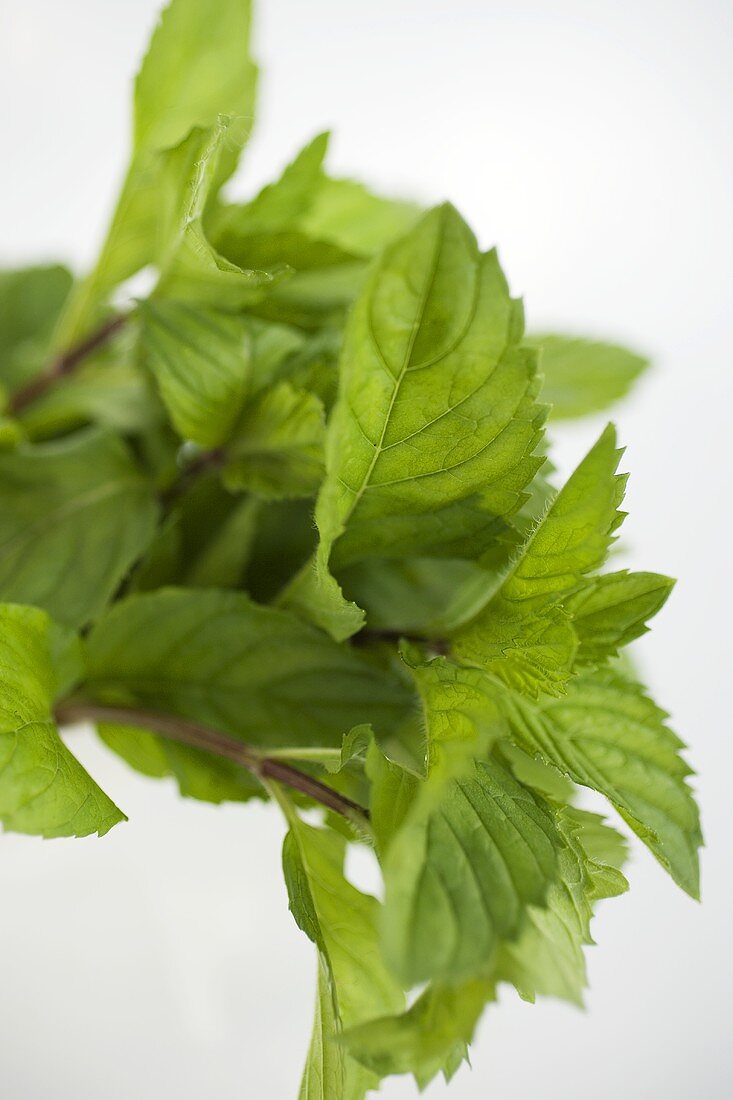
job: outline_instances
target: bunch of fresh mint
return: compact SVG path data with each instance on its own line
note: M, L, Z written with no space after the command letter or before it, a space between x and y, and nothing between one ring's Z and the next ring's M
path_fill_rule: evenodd
M600 572L624 515L616 433L608 427L559 492L546 479L544 421L598 410L625 392L645 363L619 347L560 337L525 337L521 303L511 297L495 252L481 253L461 216L448 204L424 213L323 171L327 136L315 137L272 184L244 203L221 196L251 127L257 70L248 56L249 0L172 0L155 32L135 85L133 156L95 269L78 281L61 265L8 272L0 277L0 380L6 396L0 434L0 816L8 829L50 837L105 833L125 817L59 738L58 725L90 720L105 743L146 776L175 777L183 795L214 802L272 797L285 817L284 872L293 914L319 958L316 1016L301 1100L359 1100L387 1074L412 1073L421 1085L460 1066L482 1011L504 981L529 999L543 993L580 1001L595 901L624 892L625 841L612 827L574 804L578 784L601 793L685 891L698 894L699 822L677 736L618 654L664 603L673 582L652 573ZM343 874L347 844L372 846L384 878L384 903L357 890ZM134 303L118 289L144 267L156 273L151 295Z

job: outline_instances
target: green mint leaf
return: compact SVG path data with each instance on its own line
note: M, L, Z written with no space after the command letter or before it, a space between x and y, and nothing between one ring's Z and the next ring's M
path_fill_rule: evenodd
M583 585L586 575L602 566L623 513L619 512L626 478L616 473L620 456L613 427L609 426L569 479L517 555L496 591L489 594L482 608L453 634L451 645L456 656L494 672L512 686L530 695L561 693L570 675L579 642L563 602Z
M363 1069L347 1060L344 1050L334 1039L340 1029L340 1022L326 964L319 960L316 1004L310 1044L298 1094L298 1100L330 1100L335 1097L344 1096L352 1100L362 1100L368 1089L369 1081L365 1079Z
M578 831L584 850L593 863L592 874L596 874L604 864L614 870L621 871L628 860L628 844L626 839L615 829L608 825L602 817L596 814L575 808L566 807L564 813Z
M553 767L539 759L526 753L513 742L502 740L500 744L500 751L502 756L510 766L515 777L522 784L538 791L552 802L561 803L568 803L573 800L576 790L575 785ZM488 682L484 686L488 694L492 691Z
M601 411L627 394L638 377L649 365L646 359L620 346L581 338L547 334L530 336L526 342L540 350L540 369L544 379L542 398L552 405L551 416L555 419L574 418Z
M235 437L228 446L223 475L226 486L232 490L247 490L265 499L276 500L315 496L323 474L323 452L325 429L323 406L315 395L294 389L288 382L281 382L248 404L237 424Z
M18 419L26 436L33 441L42 441L60 436L87 425L96 425L129 435L137 435L155 430L163 414L156 400L149 380L136 362L131 348L126 344L123 352L111 347L99 353L64 379L63 384L52 386L18 413Z
M63 666L68 658L68 636L62 636L44 613L34 608L10 604L0 605L0 666L2 670L2 685L0 689L0 819L6 829L48 837L102 835L125 817L100 789L60 740L52 714L52 706L63 676ZM62 646L62 668L55 667L59 656L59 642Z
M216 472L195 479L189 489L180 496L171 509L145 556L136 569L129 586L133 592L149 591L162 586L232 588L242 587L258 532L261 508L259 502L250 498L237 497L225 490Z
M304 565L312 553L316 537L312 517L312 502L304 500L258 502L258 524L251 550L243 586L257 602L267 603L273 600L286 584Z
M340 745L344 733L366 719L378 730L392 728L410 706L412 696L396 677L377 668L286 612L257 605L243 594L215 590L169 589L121 600L101 619L88 638L87 690L100 702L121 703L183 716L260 745L275 747L294 745Z
M136 80L134 98L134 146L136 150L169 148L179 144L194 127L206 128L215 124L220 114L239 116L251 124L254 108L257 70L249 56L251 0L218 0L215 15L197 0L172 0L165 9L154 32Z
M390 842L400 829L415 800L424 776L396 761L388 759L381 747L373 739L366 754L366 773L371 783L370 796L370 818L375 837L377 850L381 858L385 855Z
M401 827L391 841L384 860L385 898L382 945L391 968L407 986L431 979L456 982L488 974L500 942L518 937L529 905L544 905L548 888L557 875L557 853L561 844L549 808L526 788L522 787L497 760L477 761L464 778L451 781L436 802L428 779Z
M195 515L190 508L182 531L181 550L182 575L175 580L190 587L211 588L237 588L241 586L251 559L252 551L260 509L257 501L248 498L233 502L222 516L219 526L207 532L208 536L200 545L196 553L192 553L192 538L186 539L186 525L195 539L203 534L202 528L194 525L203 521L203 509ZM204 511L207 521L213 518L208 510Z
M590 932L593 902L602 896L615 896L629 888L624 876L612 866L593 863L583 844L583 823L594 815L577 814L572 810L562 810L558 816L559 828L566 843L559 855L559 879L549 887L545 907L529 909L529 919L521 935L515 942L502 945L496 973L499 978L512 982L525 999L534 1000L536 995L555 996L580 1005L587 980L583 947L593 943ZM596 818L591 828L618 836Z
M363 184L347 179L335 179L323 176L308 208L299 221L300 229L314 239L327 241L355 255L369 257L377 253L410 230L420 215L419 207L414 203L386 198L372 193Z
M375 197L358 184L327 179L322 170L328 135L320 135L304 148L276 181L266 187L250 202L220 207L211 217L210 234L217 249L238 265L277 272L284 265L293 270L293 276L275 287L267 297L253 307L261 316L312 330L334 323L340 326L345 312L363 285L366 269L364 261L409 228L417 218L416 208Z
M241 247L241 242L255 236L269 236L298 227L301 217L309 208L320 187L323 177L322 166L328 145L329 135L323 132L305 146L285 169L278 180L266 186L253 200L242 204L223 206L215 215L212 234L218 246L227 251L227 245Z
M174 777L183 796L216 804L228 801L245 801L255 797L264 797L262 787L250 773L232 762L189 746L171 742L142 729L116 725L98 724L97 731L102 741L135 770L151 778Z
M145 730L136 728L109 724L97 726L97 734L106 746L118 755L135 770L150 778L162 778L171 774L169 761L164 740Z
M442 1071L449 1081L454 1070L464 1059L478 1020L487 1003L494 998L494 983L487 979L477 979L454 986L431 983L407 1011L399 1015L387 1016L348 1029L341 1037L341 1043L351 1055L381 1078L393 1074L413 1074L421 1091Z
M344 641L360 631L366 622L365 612L353 602L346 598L340 585L330 571L328 562L329 546L321 540L312 559L305 563L297 574L278 596L278 602L282 607L292 610L307 621L312 622L332 636L337 641Z
M459 559L436 559L416 557L402 560L365 559L338 571L338 578L347 596L365 611L370 628L400 633L439 636L443 633L442 616L457 591L471 585L485 589L488 583L487 571L473 562Z
M548 889L557 874L557 851L561 844L548 803L516 781L500 760L486 755L505 730L504 717L490 694L491 682L481 670L458 668L442 658L412 668L422 703L427 730L427 779L412 789L413 801L395 821L387 845L381 843L385 888L383 940L386 959L407 987L428 980L459 982L489 976L499 942L518 936L530 904L542 905ZM371 761L371 778L378 792L379 774ZM394 774L386 775L390 787L394 788Z
M422 703L427 728L426 761L433 787L437 790L447 779L458 776L471 769L473 758L486 756L504 732L503 718L492 697L491 684L480 669L458 667L446 658L437 658L426 663L413 665L412 671ZM403 658L409 661L409 655L403 650Z
M572 617L574 630L580 642L576 658L578 663L602 663L609 658L617 655L619 649L648 631L646 624L663 606L671 592L675 582L669 578L655 573L631 573L624 571L597 577L582 587L578 593L567 601L566 608Z
M251 309L264 319L315 332L329 326L342 326L348 309L364 283L367 268L363 261L326 242L315 241L301 232L293 231L269 236L249 237L236 244L227 240L227 255L241 265L246 263L273 273L272 289L266 295L260 295Z
M251 0L220 0L215 17L197 0L171 0L152 38L135 85L133 154L104 245L92 273L75 288L54 337L59 348L72 345L93 324L95 313L114 287L150 263L160 263L178 229L178 216L187 210L191 176L197 161L207 159L201 136L216 127L223 115L235 120L225 131L215 158L210 155L205 190L211 199L234 169L252 123L257 73L249 55ZM192 227L189 239L203 247L209 267L216 263L198 223Z
M493 252L482 257L467 226L451 207L432 210L411 233L387 251L356 305L349 324L341 366L340 395L329 426L327 475L316 512L322 540L334 549L334 558L341 564L367 556L400 557L419 551L442 557L476 556L522 501L522 491L540 464L531 454L538 441L541 412L534 403L534 362L515 347L519 334L518 315Z
M266 186L254 199L246 203L223 205L213 216L212 234L218 247L242 249L256 239L263 242L287 233L300 236L301 241L330 246L333 250L352 257L369 258L413 227L420 211L413 203L401 202L374 195L362 185L351 180L331 179L323 172L323 162L327 151L329 134L319 135L303 148L275 182Z
M72 275L63 265L55 265L32 267L14 271L0 271L0 387L10 393L26 383L47 365L54 327L72 286Z
M75 627L96 618L152 537L158 512L148 482L138 471L121 439L98 432L88 432L51 443L20 447L12 453L0 454L0 598L41 606L60 622Z
M154 299L141 305L143 320L143 348L174 426L183 439L192 441L204 447L216 447L229 439L244 403L249 385L251 351L248 330L239 318L210 309L201 309L179 302Z
M294 370L298 369L298 357L304 350L307 341L302 333L290 326L268 322L250 316L246 318L251 347L251 386L253 394L279 380L290 379ZM303 388L314 388L306 383Z
M543 410L535 404L534 360L516 346L521 335L519 318L494 252L482 256L468 227L450 206L431 211L409 235L388 249L354 308L345 340L338 400L328 427L325 478L315 510L321 540L315 569L301 577L286 601L341 638L358 629L364 618L344 600L329 572L331 555L339 566L366 557L438 556L475 558L506 526L506 518L522 505L524 488L541 462L531 455L538 442Z
M411 1073L421 1089L462 1066L482 1011L508 982L527 1000L550 994L580 1005L586 981L585 953L596 903L625 892L626 840L598 816L573 806L582 785L603 795L683 888L698 896L700 823L680 742L620 654L664 604L673 582L657 573L600 573L621 522L624 484L611 425L557 493L543 423L596 412L626 394L647 364L620 346L556 335L525 337L522 305L511 297L495 251L481 252L468 226L450 204L426 212L325 172L328 134L319 134L248 202L222 195L251 130L257 72L249 52L251 0L169 0L136 78L131 160L97 264L81 281L59 265L0 273L0 601L0 648L0 824L43 837L102 834L124 817L65 747L56 723L93 720L102 744L147 778L174 780L182 795L215 804L272 798L286 815L283 868L292 915L318 950L318 996L299 1100L365 1100L386 1075ZM347 876L349 843L372 846L383 880L384 904L356 889ZM124 303L134 275L151 277L148 300Z
M655 705L640 685L629 680L616 670L604 669L580 674L569 683L566 697L534 703L516 693L502 692L497 683L496 700L506 714L512 736L523 749L555 767L577 783L603 793L679 885L694 898L699 895L699 872L697 850L702 842L698 812L686 779L691 770L679 754L683 744L666 724L666 714Z
M322 163L327 149L328 134L321 134L305 147L286 168L278 180L268 185L250 202L219 207L210 219L211 239L219 251L235 262L250 267L278 269L284 265L293 269L294 276L256 308L262 315L271 320L288 322L306 328L317 327L330 313L340 313L351 301L363 278L364 265L360 257L330 241L324 241L302 229L301 222L316 198L323 179Z
M221 165L229 159L232 143L236 144L236 124L223 116L216 126L209 130L195 129L179 148L169 154L167 170L177 184L185 179L184 202L173 206L174 216L160 252L161 275L155 294L222 310L239 310L257 301L290 272L285 264L278 264L274 271L255 270L251 265L241 266L220 252L210 240L205 220L207 209L214 197L221 174Z
M386 970L380 954L377 931L378 905L375 899L360 892L347 881L343 873L344 841L333 832L306 825L291 811L289 817L290 829L283 846L283 866L291 910L299 926L318 947L323 973L319 980L318 1014L300 1097L327 1100L341 1096L359 1098L377 1083L373 1075L349 1058L329 1050L340 1030L358 1025L369 1019L402 1010L404 1000L402 991ZM321 1070L319 1054L327 1059Z

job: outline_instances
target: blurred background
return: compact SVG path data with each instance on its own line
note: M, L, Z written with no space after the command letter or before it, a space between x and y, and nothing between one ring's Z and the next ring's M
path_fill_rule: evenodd
M636 648L643 675L691 748L708 845L703 858L703 907L679 893L646 852L634 846L629 896L601 908L589 957L590 983L586 1014L549 1000L529 1007L508 991L483 1019L472 1060L449 1087L436 1081L427 1097L568 1100L726 1100L733 1071L730 1008L733 803L731 704L731 442L733 314L733 128L733 7L728 0L368 0L259 0L255 42L263 71L258 125L234 189L241 194L270 179L306 139L323 128L334 128L330 169L429 204L450 197L472 223L483 245L497 244L515 293L524 294L530 325L626 341L652 357L656 367L615 414L630 470L625 563L681 578L669 605ZM213 807L180 799L171 783L144 779L82 732L74 750L131 820L102 839L46 841L10 835L0 839L0 1092L9 1100L200 1098L294 1100L310 1028L315 965L310 946L288 914L278 859L283 829L275 810L261 805ZM154 0L0 0L0 149L0 266L64 258L80 268L92 261L126 157L131 80L160 4ZM602 424L592 421L556 430L553 457L564 473L580 458ZM411 1081L385 1083L384 1100L416 1096ZM368 882L371 868L357 865L355 873Z

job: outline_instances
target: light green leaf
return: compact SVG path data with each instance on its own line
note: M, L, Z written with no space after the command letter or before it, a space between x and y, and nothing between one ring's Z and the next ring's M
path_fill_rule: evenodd
M133 769L150 778L162 778L170 775L170 767L166 751L166 744L163 739L145 730L125 726L101 724L96 729L101 740L114 752L127 762Z
M81 338L93 323L98 308L113 288L147 265L161 261L177 231L179 216L187 208L192 170L198 161L207 159L201 143L224 115L237 120L216 135L223 145L207 168L206 197L212 198L233 170L251 127L257 73L249 55L250 0L217 0L215 16L200 0L171 0L154 34L135 84L134 137L132 157L107 236L94 270L74 291L56 332L56 345L65 348ZM215 265L204 238L202 246L207 264ZM198 221L190 233L194 238L203 236Z
M521 334L520 313L509 295L495 252L482 256L468 227L450 206L430 211L412 233L388 250L356 305L349 324L341 366L341 388L329 429L326 481L318 501L317 520L323 543L334 547L334 560L341 564L367 556L392 557L413 556L476 557L523 501L522 491L540 464L531 454L538 441L542 414L534 402L534 361L514 347Z
M568 808L563 812L570 818L577 829L585 851L593 862L593 874L604 865L618 871L622 870L628 860L628 846L626 838L606 823L602 817L596 814L581 810L576 807ZM612 896L604 893L597 896Z
M529 336L526 343L540 349L540 368L544 378L542 397L552 405L551 416L555 419L575 418L603 410L627 394L638 377L649 365L646 359L618 345L574 337L547 334Z
M323 178L322 165L327 150L329 137L328 133L321 133L305 146L285 169L278 180L268 185L250 202L222 207L216 214L213 222L212 236L217 246L227 253L228 247L243 248L247 238L259 235L269 236L297 227L303 213L307 211L320 187Z
M420 780L424 778L402 764L387 758L381 747L372 741L367 752L366 763L366 773L371 783L370 792L370 818L379 855L383 858L392 839L401 827L414 802L420 787Z
M0 272L0 387L11 393L31 379L48 364L51 338L54 326L72 285L72 275L63 265L49 265Z
M247 329L239 318L208 309L195 308L183 303L154 299L141 305L143 320L143 348L174 426L183 439L192 441L204 447L216 447L228 440L243 406L249 383L250 365L250 344Z
M584 584L586 575L602 566L624 513L619 512L626 478L616 473L620 456L613 427L609 425L562 489L515 558L498 587L483 596L483 607L453 633L451 647L456 656L496 673L510 685L534 697L541 691L551 694L561 693L570 675L579 643L569 615L563 606L564 601Z
M100 789L60 740L52 715L53 700L61 684L55 662L60 642L66 649L68 642L42 611L18 605L0 605L0 819L6 829L48 837L102 835L125 817Z
M500 742L500 753L510 766L515 778L522 784L538 791L552 802L559 803L567 803L572 801L576 790L574 784L554 768L536 757L525 752L514 743L508 740ZM487 691L490 689L487 683Z
M315 569L301 578L286 600L306 614L318 615L319 591L324 612L315 620L341 638L358 627L362 618L341 599L329 574L330 559L341 566L364 557L476 557L506 526L506 518L523 504L523 489L541 463L531 454L538 442L543 410L535 404L534 360L515 346L521 335L521 314L509 294L494 252L482 256L468 227L450 206L431 211L409 235L388 250L372 275L351 316L342 358L340 392L327 432L326 475L317 503L316 518L321 540Z
M19 447L16 451L0 455L0 598L39 605L67 626L77 626L96 618L152 537L158 511L147 480L138 472L124 444L118 438L98 432L87 432L53 443Z
M323 329L343 327L347 313L366 279L367 265L329 243L314 242L300 233L271 238L265 246L254 253L257 260L264 263L271 256L270 265L277 271L277 262L287 264L294 272L292 277L280 280L272 293L254 305L253 311L266 318L293 325L317 334Z
M558 814L559 827L566 844L559 854L560 878L549 889L545 907L529 909L529 921L517 941L502 945L496 973L498 978L511 981L525 999L534 1000L536 995L556 996L581 1006L586 980L584 946L594 943L589 932L594 900L601 896L614 896L625 891L628 885L623 875L612 866L594 863L583 843L585 822L591 818L594 832L606 831L615 839L619 835L603 824L601 818L566 809ZM604 882L604 890L599 892L599 882Z
M284 843L283 862L291 909L298 924L326 957L337 994L342 1025L352 1026L372 1017L387 1008L398 1009L404 1004L401 990L387 972L380 957L376 928L379 906L374 898L359 891L346 880L343 871L345 840L330 830L312 827L291 814L289 832Z
M380 844L385 884L383 945L387 962L407 987L427 980L452 983L490 977L498 944L519 935L529 904L543 905L547 890L557 874L557 851L562 845L548 804L514 779L507 767L489 754L495 741L506 734L506 719L492 696L493 682L482 670L459 668L442 658L413 666L413 675L421 697L426 726L427 779L405 790L413 798L397 818L386 814ZM373 786L372 805L377 807L386 801L380 787L386 778L388 793L394 788L395 776L376 768L372 754L369 771ZM375 814L375 828L381 815Z
M454 1068L464 1059L478 1020L488 1001L494 998L494 983L486 979L477 979L454 986L433 983L422 993L408 1010L400 1015L383 1017L351 1028L341 1036L341 1044L353 1057L380 1077L396 1074L413 1073L421 1090L442 1070L449 1080Z
M702 842L698 812L686 779L691 770L679 754L683 744L665 723L666 715L652 701L640 685L623 677L618 670L604 669L579 675L569 683L566 697L534 703L516 693L497 688L496 698L509 722L512 736L529 754L535 754L573 780L605 795L625 820L683 889L696 898L699 892L699 872L697 850Z
M656 614L664 604L676 583L670 578L655 573L632 573L622 571L600 576L586 584L567 602L566 607L573 620L573 627L580 643L576 658L578 663L601 663L608 658L616 656L620 648L647 632L646 622Z
M250 308L264 319L286 324L317 333L325 327L342 327L346 312L364 283L367 268L363 261L326 242L314 241L298 230L271 235L258 235L238 240L228 237L222 246L231 260L239 265L273 272L272 287L266 296L261 295Z
M232 490L247 490L263 498L274 500L314 496L323 475L323 449L325 430L323 407L315 395L294 389L288 382L282 382L255 398L245 409L236 426L236 434L227 449L227 460L223 470L224 483Z
M278 596L278 604L287 609L291 609L305 620L313 623L329 634L337 641L344 641L361 630L366 621L364 611L345 597L340 585L330 571L328 561L329 550L327 544L321 540L313 557L302 566L300 570Z
M301 229L315 239L328 241L353 254L369 257L376 254L412 228L421 212L415 203L385 198L372 193L363 184L347 179L334 179L323 176L307 211L300 220Z
M383 948L390 967L407 986L431 979L452 982L490 975L498 944L518 937L529 905L543 906L550 883L557 877L557 852L561 845L549 808L527 788L523 788L497 760L477 761L465 778L452 780L436 800L428 779L401 827L390 843L384 860L385 906L383 917Z
M217 590L165 589L155 593L134 596L117 603L96 626L88 639L88 676L86 688L98 701L144 707L187 717L251 742L274 747L297 745L340 745L344 732L367 720L377 729L389 729L402 718L412 699L400 681L286 612L254 604L244 594Z
M355 181L330 179L323 172L323 161L327 150L329 134L319 135L303 148L275 182L267 186L249 203L222 205L212 216L211 233L215 245L226 255L238 256L252 266L267 266L276 255L298 269L320 267L369 258L411 228L420 213L416 205L377 197ZM246 261L246 256L258 254L258 260ZM262 249L275 249L274 253L263 253Z
M377 1016L401 1011L404 1001L400 988L386 970L380 954L376 927L379 906L375 899L356 890L343 875L344 841L335 832L306 825L291 810L288 814L290 826L283 848L283 866L291 908L296 921L318 948L324 972L319 981L319 1014L300 1096L322 1100L357 1100L378 1083L371 1074L345 1054L340 1058L330 1048L339 1032ZM319 1074L320 1057L327 1059ZM325 1091L327 1081L332 1091Z
M198 0L171 0L161 15L136 80L134 98L134 148L154 150L169 148L180 143L194 127L210 128L221 114L241 116L251 123L254 109L257 70L249 55L251 0L217 0L215 12Z
M434 801L447 780L458 777L472 770L473 757L485 757L505 731L504 719L492 696L492 683L481 670L461 667L444 658L440 657L413 667L412 673L421 698L427 729L426 754L430 785Z
M213 242L221 253L242 267L276 271L286 264L295 274L254 307L261 316L316 331L329 322L341 326L344 314L363 284L366 272L366 260L415 223L417 208L375 197L357 184L325 178L322 168L328 135L320 135L302 150L277 181L267 186L252 202L222 207L213 216L210 229Z
M337 1097L342 1097L346 1100L358 1100L365 1095L367 1086L362 1069L350 1062L343 1049L334 1039L340 1027L327 964L319 957L316 1005L311 1040L297 1100L333 1100Z
M344 311L351 303L364 279L365 269L364 259L328 240L324 241L302 229L300 223L318 194L323 179L322 164L329 135L321 134L305 147L277 180L248 203L220 207L212 215L209 228L213 245L228 259L243 268L279 272L286 268L292 272L291 277L271 289L266 299L253 307L263 318L307 329L318 329L330 321L342 324Z
M299 331L286 325L272 323L248 316L246 320L251 344L251 384L253 393L271 385L276 381L292 373L289 365L305 348L305 338ZM304 388L314 388L305 384Z
M207 209L215 194L222 163L228 159L233 141L231 119L222 118L211 130L195 130L176 153L176 159L170 154L170 171L175 179L186 179L185 202L173 206L173 218L159 264L161 275L155 294L221 310L239 310L256 302L280 280L290 274L287 266L281 263L272 271L256 270L241 266L216 249L209 238L204 219Z

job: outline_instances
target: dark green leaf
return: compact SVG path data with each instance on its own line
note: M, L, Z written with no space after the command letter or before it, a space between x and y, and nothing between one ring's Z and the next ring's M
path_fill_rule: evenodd
M371 721L376 729L391 729L410 705L410 694L396 678L384 673L286 612L253 604L244 594L214 590L170 589L117 602L93 630L88 641L88 688L99 701L136 705L187 717L260 745L340 745L343 734L360 722Z
M227 449L227 459L223 471L224 483L232 490L247 490L264 499L276 500L315 496L323 474L323 450L325 431L323 406L315 395L294 389L288 382L281 382L254 399L245 409L237 423L234 436Z
M0 387L11 393L35 376L43 368L49 364L51 335L72 284L72 277L68 269L60 265L50 265L0 272Z
M77 626L96 618L152 537L158 511L148 483L137 469L121 440L99 432L87 432L58 442L21 447L13 453L0 454L0 598L39 605L64 624Z

